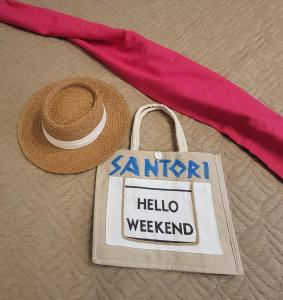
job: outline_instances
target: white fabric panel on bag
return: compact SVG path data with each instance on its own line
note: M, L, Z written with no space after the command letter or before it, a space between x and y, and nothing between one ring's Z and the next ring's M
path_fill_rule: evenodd
M106 244L108 245L119 246L142 249L162 250L167 251L173 251L217 255L221 255L223 254L221 245L219 239L214 210L210 183L200 182L193 182L193 187L195 200L196 210L198 217L197 221L198 223L200 239L198 245L170 245L165 243L161 244L150 243L145 241L137 241L125 239L122 235L121 231L122 225L122 210L121 210L123 199L123 178L114 176L109 178L109 185L107 201L106 230ZM163 180L163 184L167 183Z

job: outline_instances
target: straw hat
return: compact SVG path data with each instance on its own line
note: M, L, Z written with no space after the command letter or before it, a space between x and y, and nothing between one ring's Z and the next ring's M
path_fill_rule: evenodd
M129 123L129 115L127 105L124 99L116 90L105 83L94 79L83 77L67 79L49 85L36 92L29 100L25 106L18 123L18 138L20 146L24 154L33 164L47 172L65 174L77 173L91 169L103 162L113 154L118 148L124 135Z

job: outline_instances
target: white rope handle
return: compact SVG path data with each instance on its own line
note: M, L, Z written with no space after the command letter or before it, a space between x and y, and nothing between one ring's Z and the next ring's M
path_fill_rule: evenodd
M186 139L181 125L177 117L173 111L171 109L164 105L160 104L150 104L142 106L138 109L135 115L134 120L132 131L131 144L131 150L137 150L139 149L140 139L140 130L141 122L144 116L149 112L156 110L161 110L168 114L173 120L175 124L176 138L179 152L188 152L188 149Z

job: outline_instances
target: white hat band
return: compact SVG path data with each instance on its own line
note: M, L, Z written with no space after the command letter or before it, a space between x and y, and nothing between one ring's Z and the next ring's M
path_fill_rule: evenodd
M56 139L48 134L48 133L44 128L42 125L43 132L47 140L52 144L57 147L64 149L76 149L81 148L91 143L96 140L103 130L105 126L107 118L107 114L105 108L104 109L104 110L102 118L98 125L87 135L84 137L80 139L71 141L64 141Z

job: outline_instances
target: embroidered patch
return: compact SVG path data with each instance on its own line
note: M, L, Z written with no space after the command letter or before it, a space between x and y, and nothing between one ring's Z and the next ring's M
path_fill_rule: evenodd
M124 182L123 192L122 225L122 234L124 238L128 238L156 242L165 242L197 244L198 240L198 229L192 190L190 182L182 182L163 180L152 180L146 179L126 178Z

